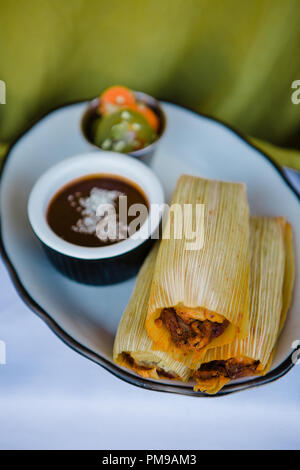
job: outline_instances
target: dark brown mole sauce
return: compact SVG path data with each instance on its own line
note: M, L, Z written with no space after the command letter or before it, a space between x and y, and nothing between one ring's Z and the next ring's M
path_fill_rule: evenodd
M135 183L124 178L112 175L93 174L72 181L58 191L53 197L48 206L47 213L47 221L52 230L60 237L66 241L78 245L88 247L95 247L106 246L122 240L109 240L103 241L97 237L96 233L81 233L72 229L82 217L82 208L80 204L80 199L89 197L93 188L101 188L99 189L118 191L127 197L127 211L132 204L144 204L149 210L149 204L147 199L142 190ZM119 199L115 199L115 208L117 216L119 215ZM138 212L136 216L127 216L128 225L139 215ZM145 222L146 216L142 222ZM141 227L138 225L137 230Z

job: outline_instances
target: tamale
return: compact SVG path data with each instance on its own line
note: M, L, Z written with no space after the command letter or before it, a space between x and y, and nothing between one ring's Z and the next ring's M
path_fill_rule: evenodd
M197 384L194 389L215 395L230 380L247 376L258 375L264 375L269 371L274 353L277 340L284 323L291 299L294 274L292 232L290 224L282 217L275 218L259 217L250 217L250 254L251 258L250 273L250 332L248 337L240 340L235 340L232 344L209 350L205 356L202 365L194 374Z
M128 368L145 378L160 379L168 378L186 381L189 377L190 373L189 369L181 363L173 359L164 352L152 350L152 341L147 334L145 327L145 322L149 301L150 289L158 247L158 242L148 256L139 272L133 292L119 324L114 344L113 357L115 362L120 365Z
M180 227L171 209L168 214L156 260L146 323L146 330L153 341L155 349L167 352L176 360L182 361L186 366L191 366L201 359L209 348L230 343L237 337L243 337L248 333L249 289L249 271L250 267L249 246L249 213L245 184L209 180L183 174L178 181L172 198L171 207L180 207L184 213L187 204L195 210L198 205L204 206L203 225L203 246L192 250L187 248L189 240L184 230L179 237ZM197 223L197 216L189 216L193 224Z

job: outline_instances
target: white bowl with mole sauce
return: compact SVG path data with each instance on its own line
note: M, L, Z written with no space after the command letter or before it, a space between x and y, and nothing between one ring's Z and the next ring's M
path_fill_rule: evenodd
M28 216L33 231L42 244L48 257L58 270L72 279L89 284L104 285L123 281L135 275L157 236L162 214L158 207L164 207L164 194L160 181L152 170L142 163L127 156L112 152L98 151L74 156L52 167L38 179L31 191L28 203Z

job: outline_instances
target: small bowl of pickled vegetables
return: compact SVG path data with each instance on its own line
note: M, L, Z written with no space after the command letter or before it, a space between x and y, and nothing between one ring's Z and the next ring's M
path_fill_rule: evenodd
M149 161L157 143L165 130L166 120L164 113L156 99L142 92L135 92L124 86L112 86L104 91L99 98L92 100L89 104L83 116L81 124L84 137L93 145L103 150L124 153L137 157L143 160Z

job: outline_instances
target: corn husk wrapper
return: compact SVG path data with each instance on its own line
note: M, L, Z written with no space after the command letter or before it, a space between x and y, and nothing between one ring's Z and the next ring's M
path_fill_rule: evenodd
M279 327L279 334L280 334L284 326L288 310L290 306L292 298L293 287L295 275L295 266L293 244L293 236L291 224L287 222L285 224L284 236L285 252L285 269L283 289L283 301L282 310Z
M188 250L189 240L185 235L182 239L176 239L178 227L171 210L164 230L156 261L146 325L147 332L154 342L154 348L167 352L175 359L181 361L188 366L196 364L205 354L208 349L221 345L230 343L237 337L244 337L249 331L248 313L249 309L249 271L250 267L249 246L249 213L245 185L241 183L231 183L204 179L183 174L177 182L171 205L182 207L186 204L191 204L194 210L197 204L204 204L204 243L202 249ZM192 316L200 321L211 317L215 321L227 319L230 323L222 335L214 339L205 347L197 351L184 351L173 343L168 329L164 326L158 327L155 321L160 316L162 309L177 306L189 307L193 310ZM200 217L193 217L193 223L199 222ZM170 239L166 239L166 234L170 234Z
M189 379L190 370L181 363L175 360L164 352L152 350L152 341L149 337L145 329L145 321L148 308L150 291L156 257L158 249L158 244L156 244L146 259L138 275L135 287L131 297L122 317L118 328L114 344L113 357L115 362L120 365L128 368L145 378L150 378L155 379L164 378L164 373L174 376L174 378L185 381Z
M265 375L270 369L278 337L283 327L291 299L294 275L294 268L292 234L292 228L283 217L274 218L260 217L251 217L250 224L250 246L251 260L250 283L250 333L247 338L235 341L231 344L209 350L205 356L203 362L226 360L232 358L239 358L245 362L260 361L257 370L257 375ZM231 379L221 376L201 381L197 379L195 390L213 394L217 393Z

